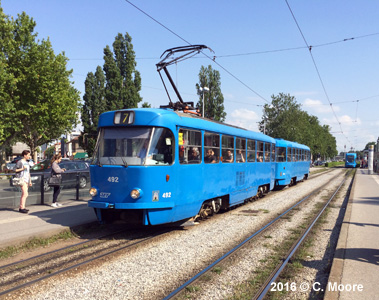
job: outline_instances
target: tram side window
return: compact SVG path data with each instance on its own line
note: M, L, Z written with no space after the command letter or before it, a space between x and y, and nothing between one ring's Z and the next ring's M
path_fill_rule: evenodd
M256 141L254 140L248 140L247 143L247 161L250 162L255 162L256 158Z
M292 148L288 147L287 150L287 162L291 162L292 160Z
M257 162L263 162L264 146L264 142L258 141L257 144Z
M202 151L201 140L201 133L200 131L180 129L179 132L179 159L181 164L196 164L201 162L201 155Z
M276 161L279 162L285 162L286 160L286 148L284 147L277 147L276 150Z
M236 141L236 161L237 163L241 163L246 161L246 141L245 139L237 138Z
M222 162L225 163L229 163L234 162L234 137L228 136L222 136Z
M270 143L265 142L264 145L265 143L265 149L264 162L270 162Z
M303 161L307 160L305 158L305 150L302 149L301 152L302 150L302 161Z
M138 153L138 157L144 160L146 165L153 165L172 164L174 157L173 153L174 147L174 137L172 133L169 129L163 128L155 128L151 136L150 145L148 153L146 157L141 157L141 152L143 152L143 147Z
M271 144L271 161L274 162L275 162L275 144Z
M204 162L207 163L218 163L220 158L220 138L219 134L207 133L208 132L204 133Z

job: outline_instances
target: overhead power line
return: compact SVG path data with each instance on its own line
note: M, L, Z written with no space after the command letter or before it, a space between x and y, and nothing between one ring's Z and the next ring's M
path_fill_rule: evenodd
M351 143L348 138L343 132L342 126L340 121L339 120L331 102L327 92L323 81L315 60L312 53L312 48L308 43L301 29L293 12L287 0L285 0L285 1L297 27L303 39L305 44L307 47L316 71L323 89L326 97L329 103L333 113L338 123L342 133L345 137L347 141L351 144Z
M368 34L360 36L348 38L341 40L331 42L315 45L303 46L287 48L279 49L267 50L252 52L233 54L219 55L215 57L218 58L233 57L240 56L246 56L263 54L279 52L291 51L296 50L307 49L311 49L319 47L329 46L334 44L341 43L354 40L356 39L370 37L375 35L379 35L379 33L371 33L373 34Z
M267 100L253 89L224 67L222 65L215 61L215 57L211 57L206 54L202 51L201 52L201 53L216 64L231 76L251 91L267 103L269 103L269 101ZM141 9L128 0L124 0L128 3L158 24L164 28L189 45L193 44L186 40L178 34L174 32L174 31L170 29Z

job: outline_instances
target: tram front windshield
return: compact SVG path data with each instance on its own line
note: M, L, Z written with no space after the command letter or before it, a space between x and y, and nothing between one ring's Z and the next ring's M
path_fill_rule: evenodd
M99 165L141 166L142 165L169 165L173 163L174 152L174 137L171 131L167 128L151 127L119 127L117 128L111 127L109 128L101 128L99 134L97 143L95 148L94 157L92 164Z

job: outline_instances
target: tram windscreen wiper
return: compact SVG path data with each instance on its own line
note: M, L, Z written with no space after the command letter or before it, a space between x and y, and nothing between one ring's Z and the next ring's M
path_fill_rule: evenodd
M100 161L100 158L99 157L95 158L96 160L96 165L100 167L102 167L102 165Z
M124 168L125 167L128 167L128 165L124 157L122 156L121 155L121 159L123 163Z

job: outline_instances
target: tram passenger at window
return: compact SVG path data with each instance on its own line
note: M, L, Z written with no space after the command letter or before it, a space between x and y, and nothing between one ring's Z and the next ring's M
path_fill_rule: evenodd
M144 163L146 159L153 159L153 155L159 153L157 148L150 148L149 155L147 152L149 144L149 140L146 139L142 147L139 152L138 151L137 157L141 159L141 163Z
M223 160L223 162L233 162L233 155L231 151L232 150L227 150L226 155L224 155Z
M192 161L200 162L200 156L199 151L197 147L193 147L190 151L188 156L188 160L189 162Z
M242 150L238 150L236 157L236 159L237 163L244 162L245 162L244 156L242 152Z
M215 154L214 156L214 151L212 149L208 149L206 153L206 156L204 158L204 162L207 163L216 163L217 161Z
M149 141L146 139L144 142L144 143L137 155L137 158L138 156L141 160L141 163L143 163L146 157L147 153L148 145Z
M270 161L270 157L268 152L265 152L265 162L269 162Z

